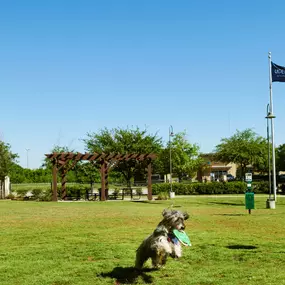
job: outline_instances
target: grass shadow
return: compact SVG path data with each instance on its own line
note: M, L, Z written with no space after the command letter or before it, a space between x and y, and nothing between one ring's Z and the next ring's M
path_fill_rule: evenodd
M216 204L221 205L236 206L244 206L244 203L237 203L223 202L208 202L208 204Z
M149 205L154 204L162 204L157 202L145 200L132 200L130 201L134 203L138 203L151 204Z
M116 279L115 284L134 284L136 283L138 278L141 277L142 281L147 284L149 284L153 283L153 277L147 274L146 273L146 272L150 272L155 270L157 269L149 269L137 270L136 268L132 267L115 267L112 271L104 273L101 273L97 276L106 278L112 278Z
M239 249L252 250L257 248L257 246L247 245L230 245L225 247L228 247L226 248L233 249Z
M215 216L245 216L245 214L215 214Z

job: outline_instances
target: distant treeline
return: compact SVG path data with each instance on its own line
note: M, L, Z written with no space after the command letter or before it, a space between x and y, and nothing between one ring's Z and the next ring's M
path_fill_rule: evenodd
M10 172L10 179L11 183L50 183L52 180L52 172L50 168L27 169L20 166L16 164L14 164ZM92 183L100 182L100 175L99 170L95 169L91 172L87 173L83 171L81 165L78 165L74 170L70 170L67 175L67 181L75 183L89 183L94 182ZM112 182L118 182L120 183L124 181L121 175L115 172L110 172L110 176L109 181ZM58 176L58 182L62 181L61 180L60 173Z

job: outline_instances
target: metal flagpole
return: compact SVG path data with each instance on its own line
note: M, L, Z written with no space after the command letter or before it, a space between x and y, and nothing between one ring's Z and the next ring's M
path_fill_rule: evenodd
M271 121L271 134L272 152L272 162L273 180L273 191L274 199L275 203L277 201L276 190L276 174L275 155L274 134L274 120L273 109L272 82L272 76L271 57L271 52L268 53L269 63L269 76L270 82L269 86L270 92L270 114L268 114L269 117Z

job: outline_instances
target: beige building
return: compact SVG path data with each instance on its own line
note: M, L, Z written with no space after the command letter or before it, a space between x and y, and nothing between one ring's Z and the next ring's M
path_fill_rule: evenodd
M220 181L226 181L228 180L236 177L237 167L238 166L234 163L226 163L215 161L214 162L214 158L213 154L205 154L201 156L205 159L205 165L198 171L197 176L197 180L201 182Z

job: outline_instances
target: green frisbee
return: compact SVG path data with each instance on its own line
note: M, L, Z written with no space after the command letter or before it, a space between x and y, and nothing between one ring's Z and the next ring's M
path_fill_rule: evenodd
M191 246L191 243L189 238L185 232L183 231L179 231L175 229L174 228L173 233L178 240L184 245L187 246Z

